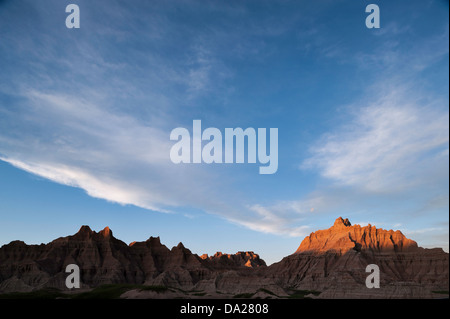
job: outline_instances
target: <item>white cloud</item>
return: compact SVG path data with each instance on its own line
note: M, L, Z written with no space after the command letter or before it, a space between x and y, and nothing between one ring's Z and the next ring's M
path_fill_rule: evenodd
M300 226L296 226L300 218L287 215L285 211L280 214L280 212L276 210L275 211L257 204L248 207L249 211L242 214L239 218L227 216L226 218L230 221L246 227L253 230L265 233L278 234L293 237L303 237L310 233L310 227L304 225Z
M343 185L359 187L371 192L388 192L399 191L425 184L436 170L444 170L448 163L448 157L444 154L448 153L449 132L449 115L447 109L425 106L419 106L417 101L412 101L407 97L394 91L377 99L374 103L359 109L352 122L326 136L311 148L312 156L303 162L302 168L318 168L321 175Z
M214 185L214 174L196 166L180 167L170 162L169 151L172 144L169 139L169 133L162 129L148 126L138 119L124 113L111 111L106 107L101 107L92 100L88 103L85 99L67 95L44 93L34 90L26 93L27 101L27 112L9 114L10 119L15 118L5 125L5 132L10 131L9 126L22 127L13 133L2 136L2 153L0 159L24 170L62 184L82 188L91 196L122 204L133 204L144 208L166 212L172 208L190 204L195 206L212 201L215 197L205 185ZM202 199L201 193L209 195L207 200Z
M39 163L40 164L22 162L14 159L0 157L0 160L7 162L16 167L25 171L64 185L81 188L84 189L89 196L125 205L132 204L148 209L163 212L167 211L156 206L152 206L152 203L158 203L158 200L149 198L152 194L142 192L142 189L126 181L110 180L109 181L104 178L93 175L79 167L72 167L62 164L57 163L53 164Z
M367 101L375 101L357 107L352 121L328 134L312 148L312 154L302 167L316 169L334 185L318 190L303 198L276 202L262 205L248 198L237 177L232 183L224 171L197 166L176 166L169 161L169 132L189 114L203 114L206 107L191 105L189 110L184 110L189 99L206 96L213 101L232 88L222 82L232 74L225 64L229 56L238 57L239 63L250 61L264 62L280 48L268 44L263 37L279 37L306 18L300 13L278 26L272 16L263 21L255 20L250 25L242 19L201 30L193 26L186 32L179 32L181 26L163 14L140 15L133 25L130 21L140 6L121 8L92 4L93 9L103 13L101 19L91 21L91 26L96 32L73 38L56 28L50 28L36 50L37 31L31 29L20 36L8 35L0 45L3 52L13 55L21 64L10 68L0 86L0 91L14 100L15 105L2 105L0 120L0 159L24 170L62 184L82 188L91 196L165 212L191 206L223 217L230 221L257 231L303 237L309 229L307 225L313 214L334 214L350 201L354 207L366 205L360 193L400 192L410 189L423 190L425 185L440 186L448 177L448 105L426 106L396 85L386 85L379 95L367 95ZM409 61L392 41L387 54L381 54L387 47L380 47L379 51L349 57L351 61L375 70L392 69L400 61ZM345 54L338 42L332 43L315 29L308 31L300 28L300 41L332 59ZM448 33L429 42L418 55L414 49L414 72L421 70L447 52L446 46L436 45L448 39ZM235 112L217 112L221 116L236 117ZM240 6L233 14L238 17L246 10ZM49 9L36 5L36 12ZM219 5L220 12L232 9ZM295 181L289 181L289 187L296 187ZM149 45L146 51L141 49L144 43Z
M304 237L310 233L313 229L310 222L316 215L328 210L339 202L339 199L330 197L326 198L319 194L312 193L309 197L297 200L293 200L277 201L272 204L266 206L259 204L248 205L237 214L226 214L228 220L244 226L250 229L266 233L277 234L290 237ZM332 200L332 202L327 202L327 200Z

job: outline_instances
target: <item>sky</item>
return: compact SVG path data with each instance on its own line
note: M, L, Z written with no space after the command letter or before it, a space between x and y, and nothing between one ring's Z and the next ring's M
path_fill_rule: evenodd
M363 226L369 223L383 229L400 230L423 247L441 247L448 252L449 220L449 1L326 0L310 1L254 1L176 0L170 1L0 0L0 246L19 239L34 245L76 233L83 224L97 231L109 226L116 237L128 243L158 236L169 249L181 242L194 253L256 251L269 265L296 251L302 240L313 231L330 227L339 215ZM201 120L202 128L267 128L278 128L278 169L274 175L259 174L259 164L248 163L218 164L173 164L169 154L174 142L169 139L172 130L181 126L192 132L193 120ZM372 2L380 7L380 29L367 28L365 7ZM73 3L80 7L80 28L66 28L66 5Z

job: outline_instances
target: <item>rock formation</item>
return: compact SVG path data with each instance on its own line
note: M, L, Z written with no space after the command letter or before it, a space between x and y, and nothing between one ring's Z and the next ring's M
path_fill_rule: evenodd
M235 254L224 254L221 252L217 252L214 256L209 256L205 254L200 257L201 259L209 261L209 264L215 266L213 267L217 269L222 268L227 268L229 269L234 268L238 268L243 266L251 268L263 267L267 266L264 260L260 259L259 255L252 252L244 252L240 251Z
M0 247L0 293L19 291L25 292L50 287L65 290L65 267L69 264L76 264L80 267L82 288L90 288L105 284L117 284L121 283L171 287L179 290L171 290L166 298L179 297L175 291L200 291L208 295L223 298L245 293L258 297L282 297L296 291L317 291L318 298L430 298L443 297L434 291L448 291L449 277L448 265L449 257L441 248L424 249L398 231L380 229L370 225L361 227L339 217L331 228L315 231L303 240L295 253L268 267L258 255L252 252L239 252L235 254L224 254L219 252L212 256L194 254L181 243L171 249L162 244L159 237L151 237L143 242L134 242L128 245L116 238L108 227L98 233L83 225L75 235L59 238L47 244L27 245L19 240ZM368 275L365 268L370 264L376 264L380 270L380 288L367 288L365 282ZM134 291L124 295L135 298L156 297L157 293L150 291Z
M316 290L321 291L320 298L358 298L395 297L402 298L433 297L432 291L448 291L449 277L448 263L449 255L439 248L433 249L419 248L416 242L407 238L399 231L379 229L370 225L363 227L358 225L352 226L350 222L339 217L329 229L315 231L304 239L295 253L270 266L266 271L266 275L273 279L280 286L306 290ZM373 263L380 268L380 289L367 289L365 282L367 277L366 266Z
M311 234L303 240L296 253L308 252L309 251L318 253L335 251L335 252L343 254L350 250L361 251L370 251L380 253L382 252L391 253L411 251L416 251L418 247L416 242L405 237L399 230L395 231L391 230L387 231L382 229L378 229L374 226L369 225L365 227L358 225L352 226L348 219L343 220L340 216L336 220L333 226L325 230L319 230Z
M114 237L112 231L107 227L99 232L92 231L88 226L82 226L75 235L56 239L48 244L34 245L27 245L20 241L15 241L0 248L0 292L19 291L30 291L46 287L65 288L65 267L69 264L75 264L79 266L81 274L81 281L84 287L95 287L102 284L123 283L170 286L185 289L192 289L200 280L215 279L220 272L243 269L254 267L266 267L265 262L252 252L239 252L235 255L231 255L218 253L211 257L200 257L194 254L181 243L171 249L161 244L159 237L150 237L146 242L134 242L128 245Z

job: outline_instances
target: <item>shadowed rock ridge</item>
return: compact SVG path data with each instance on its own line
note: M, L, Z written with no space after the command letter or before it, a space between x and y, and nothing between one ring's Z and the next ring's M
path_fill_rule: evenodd
M114 237L108 226L99 232L92 231L89 226L82 226L78 232L71 236L59 238L47 244L35 245L28 245L20 241L14 241L0 248L0 292L19 291L30 291L46 287L53 287L65 289L65 267L69 264L76 264L80 267L81 281L85 287L94 287L102 284L113 283L123 283L157 285L191 288L200 280L213 278L220 272L266 266L265 262L252 252L240 252L222 260L218 254L209 258L202 258L194 254L180 242L176 247L169 249L161 243L159 237L150 237L146 242L134 242L128 245Z

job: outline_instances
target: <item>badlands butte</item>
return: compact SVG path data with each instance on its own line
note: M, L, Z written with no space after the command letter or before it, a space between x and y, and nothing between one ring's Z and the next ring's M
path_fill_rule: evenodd
M294 253L269 266L254 252L239 252L235 254L223 254L219 252L212 256L194 254L181 243L170 249L161 243L159 237L151 237L146 241L127 244L114 237L112 231L107 227L99 232L92 231L88 226L82 226L76 234L56 239L48 244L28 245L21 241L14 241L0 248L0 297L34 297L75 298L79 297L90 298L216 298L383 298L448 298L449 274L449 255L440 248L428 249L419 247L415 241L407 238L399 231L380 229L370 225L361 227L339 217L329 229L315 231L305 238ZM69 290L65 285L66 274L65 269L68 264L77 264L80 269L81 288ZM380 288L367 288L365 282L368 275L365 271L367 264L377 264L380 270Z

